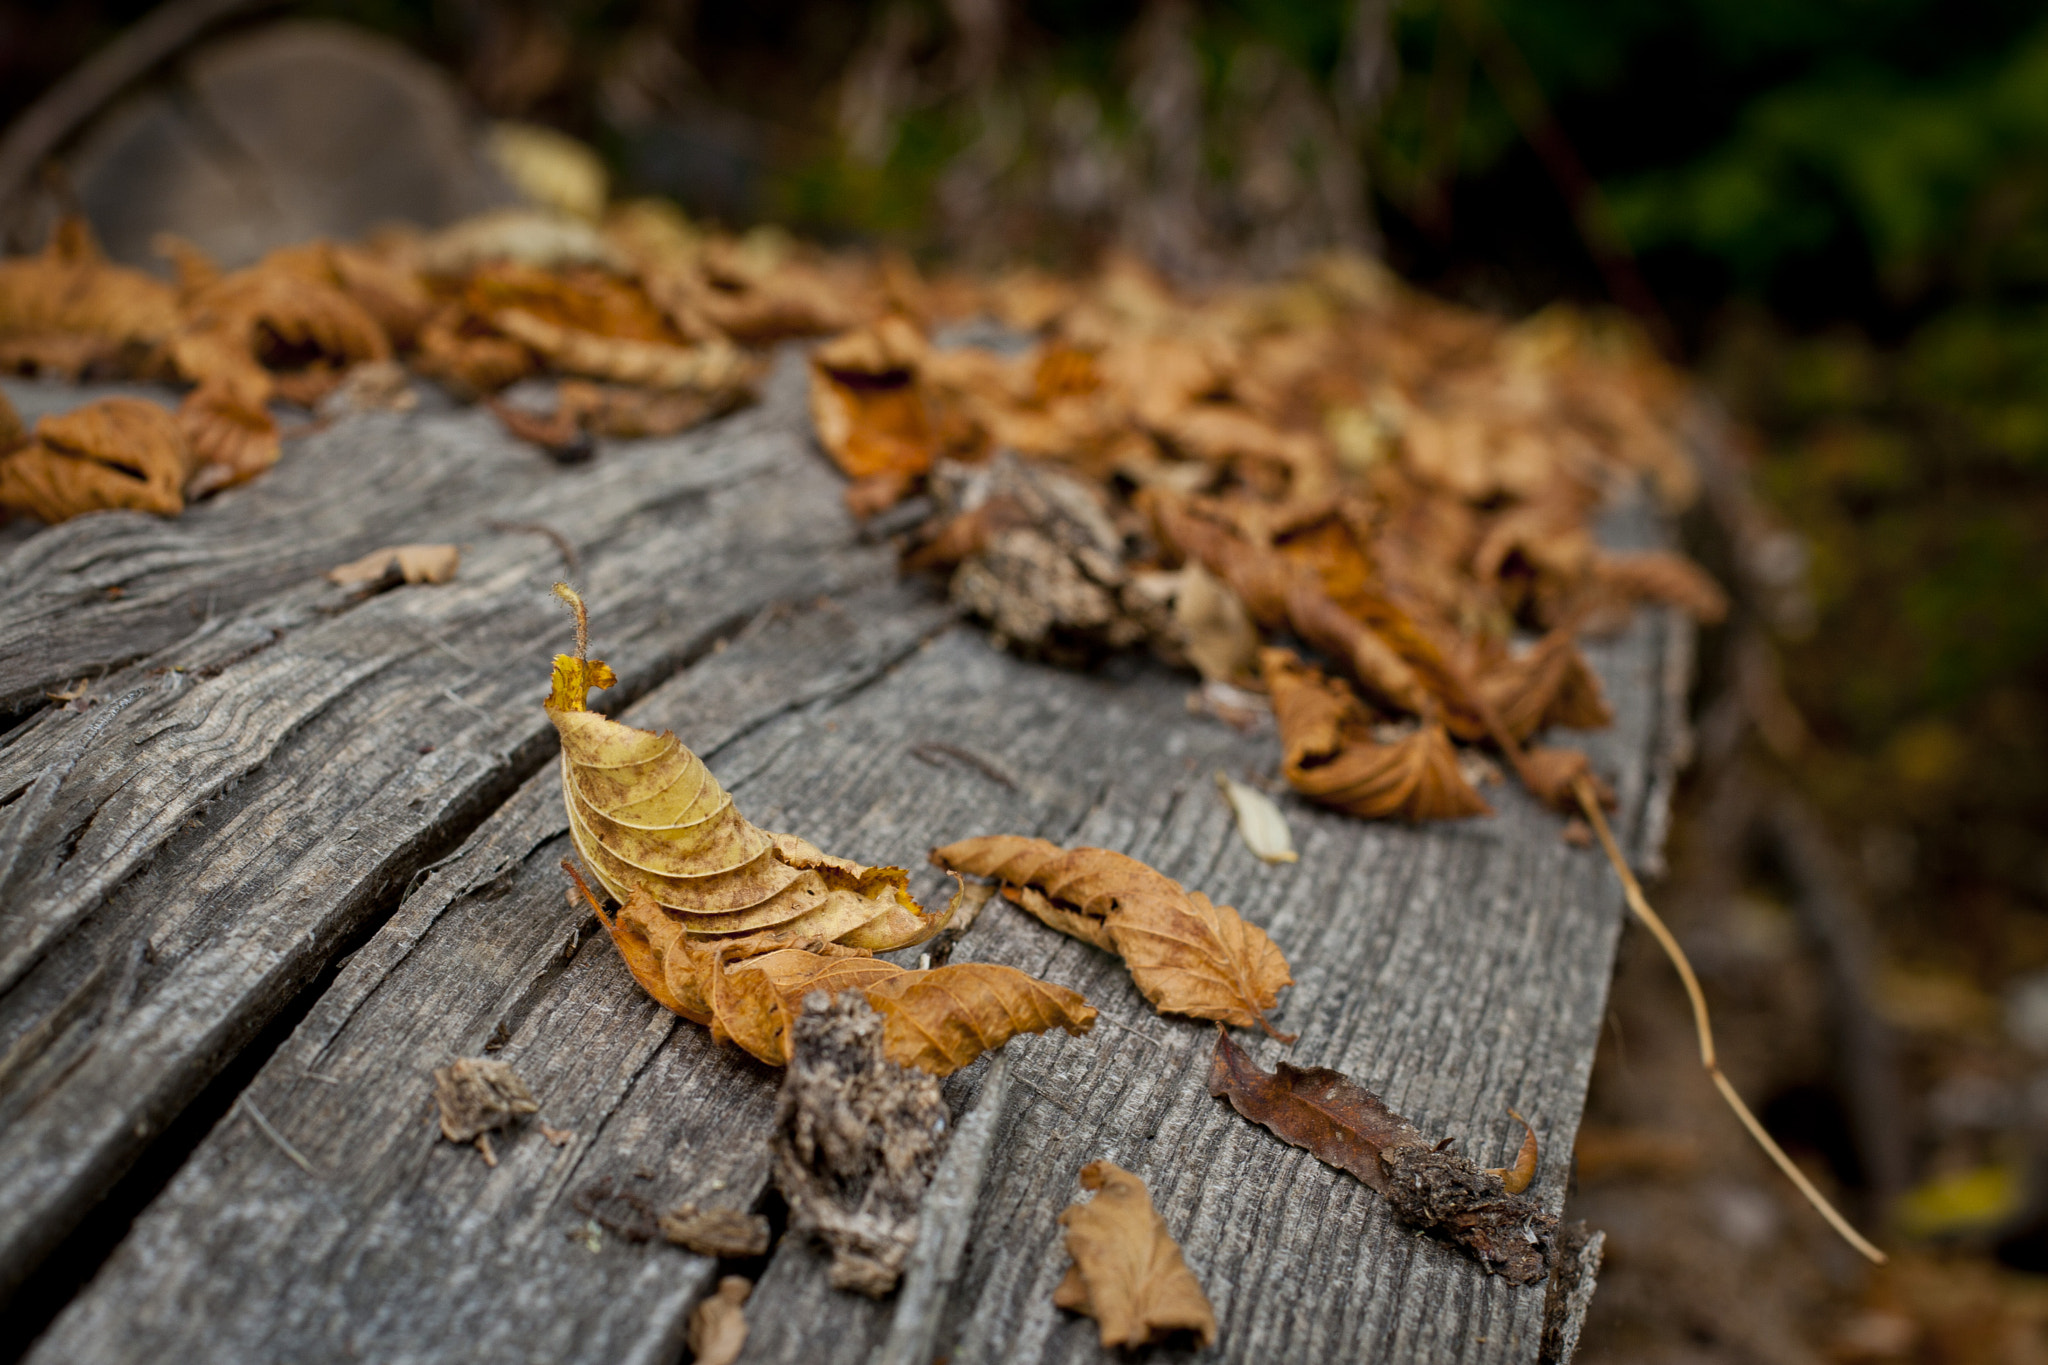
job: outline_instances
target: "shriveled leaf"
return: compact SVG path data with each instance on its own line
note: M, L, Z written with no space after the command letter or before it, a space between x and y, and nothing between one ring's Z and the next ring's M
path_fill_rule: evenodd
M768 1250L771 1229L766 1217L733 1209L704 1209L693 1203L682 1203L660 1216L658 1227L666 1239L698 1254L723 1259L737 1259L761 1255Z
M124 508L174 516L183 509L183 490L190 467L189 451L175 418L161 406L141 399L118 397L98 400L66 414L45 416L37 421L31 442L0 458L0 506L54 523L92 511Z
M713 1294L699 1302L691 1311L686 1328L686 1339L695 1365L730 1365L738 1359L749 1333L743 1307L752 1290L752 1282L742 1276L723 1276Z
M262 401L263 386L216 379L202 383L186 396L176 415L190 452L195 471L187 486L192 498L246 481L276 464L282 450L279 428Z
M106 262L84 218L68 218L57 225L45 250L37 256L0 262L0 370L76 379L88 372L135 375L150 372L152 355L178 328L179 316L175 292L151 276Z
M490 313L490 322L506 334L533 350L562 372L657 390L715 392L745 385L753 374L743 355L727 343L711 342L692 347L604 335L553 323L523 309L505 308Z
M1398 1217L1462 1247L1488 1270L1520 1285L1543 1280L1557 1220L1519 1191L1506 1189L1501 1173L1483 1170L1467 1159L1431 1142L1379 1097L1339 1072L1323 1067L1299 1068L1284 1062L1268 1073L1220 1029L1208 1083L1210 1094L1226 1099L1240 1114L1332 1166L1347 1171L1387 1198ZM1524 1147L1533 1173L1533 1132ZM1520 1179L1522 1161L1509 1176Z
M1079 1176L1083 1188L1094 1192L1093 1200L1071 1204L1059 1217L1072 1264L1053 1295L1057 1307L1086 1314L1098 1322L1102 1347L1135 1349L1184 1332L1200 1350L1212 1346L1217 1332L1213 1310L1156 1208L1142 1179L1104 1159L1085 1165Z
M996 878L1019 892L1012 898L1052 927L1115 952L1125 961L1140 992L1160 1011L1274 1031L1265 1014L1276 1006L1279 989L1293 983L1286 960L1268 936L1229 907L1221 907L1129 856L1095 847L1064 850L1046 841L1015 836L991 836L960 841L933 851L931 861L949 870Z
M1491 808L1461 773L1456 752L1441 724L1426 724L1389 744L1376 739L1370 715L1343 681L1326 677L1285 650L1263 650L1262 664L1283 744L1283 768L1292 786L1313 800L1365 818L1449 819L1490 813Z
M1098 1013L1076 992L1039 980L1012 968L990 963L960 963L887 977L865 987L864 996L885 1021L885 1050L891 1060L944 1077L1022 1032L1040 1033L1057 1026L1076 1036L1091 1030Z
M1551 726L1585 729L1605 728L1614 718L1599 680L1585 660L1568 630L1553 631L1521 657L1508 660L1479 680L1478 689L1519 742Z
M1725 592L1698 565L1683 556L1666 550L1599 555L1593 570L1601 585L1630 601L1647 600L1677 607L1704 624L1716 624L1726 618L1729 603Z
M877 951L913 945L943 928L944 914L927 914L909 895L907 874L900 868L874 868L830 857L795 836L770 834L745 819L703 762L670 733L654 734L582 709L584 685L601 663L558 655L548 713L562 741L562 788L573 840L586 865L623 905L637 889L676 916L690 935L721 937L767 929L818 936Z
M339 586L353 586L377 582L392 574L406 584L436 584L449 581L455 576L460 562L460 549L453 545L404 545L382 548L360 558L327 571L325 578Z
M911 324L897 316L820 346L813 356L810 401L813 423L821 445L845 474L856 480L920 475L930 468L940 446L917 373L926 345Z
M1525 1138L1518 1151L1512 1168L1488 1168L1486 1173L1500 1178L1507 1194L1516 1195L1523 1193L1533 1181L1539 1159L1539 1146L1533 1126L1517 1112L1510 1108L1509 1115L1524 1126Z
M1216 775L1217 785L1235 813L1240 838L1255 856L1268 863L1291 863L1299 861L1285 817L1274 802L1262 791L1233 779L1219 771Z

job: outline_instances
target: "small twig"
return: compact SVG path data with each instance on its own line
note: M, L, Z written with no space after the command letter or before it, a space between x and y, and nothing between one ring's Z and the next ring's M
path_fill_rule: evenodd
M1097 1014L1098 1021L1138 1037L1163 1050L1172 1051L1171 1045L1139 1029L1122 1024L1104 1014Z
M458 652L431 632L422 627L414 626L413 629L418 636L442 651L471 671L481 671L475 663Z
M454 692L451 686L444 686L442 690L445 696L455 703L468 709L488 720L493 718L489 711L475 703L466 699Z
M1020 1075L1011 1078L1024 1085L1035 1093L1078 1117L1080 1112L1063 1099L1039 1087L1027 1078Z
M257 1128L275 1144L286 1156L310 1175L317 1177L318 1173L312 1163L299 1151L267 1120L247 1097L243 1095L238 1103Z
M491 519L484 522L485 528L504 533L522 533L538 535L548 539L561 556L570 578L580 577L581 563L580 556L575 547L562 533L544 524L537 522L519 522Z
M1757 1120L1720 1069L1704 994L1686 954L1647 900L1614 839L1591 781L1583 774L1574 781L1573 792L1622 883L1627 904L1638 920L1650 931L1681 978L1691 1004L1703 1067L1728 1105L1756 1141L1812 1205L1847 1242L1874 1264L1886 1264L1887 1255L1861 1235L1810 1181Z

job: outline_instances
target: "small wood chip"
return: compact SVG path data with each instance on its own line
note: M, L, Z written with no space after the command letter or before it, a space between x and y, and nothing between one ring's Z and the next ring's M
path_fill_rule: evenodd
M670 1241L699 1254L724 1259L733 1259L764 1254L769 1246L770 1228L766 1217L729 1209L701 1209L693 1203L683 1203L663 1214L659 1221L660 1232Z

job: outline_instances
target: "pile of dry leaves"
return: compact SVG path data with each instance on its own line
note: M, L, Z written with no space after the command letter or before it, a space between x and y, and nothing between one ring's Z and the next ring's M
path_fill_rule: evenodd
M1020 272L985 283L925 280L903 261L822 254L765 229L738 238L700 231L665 205L619 205L602 224L522 210L492 214L431 234L391 231L362 244L310 243L225 274L185 243L165 241L177 286L103 260L81 222L64 224L41 255L0 263L0 366L21 374L181 381L192 386L175 414L138 399L107 399L25 430L0 411L0 505L53 521L104 507L174 514L190 499L253 477L280 458L277 401L321 411L409 403L408 371L493 407L511 430L568 460L589 455L592 438L672 433L748 400L773 342L829 335L812 353L811 408L819 442L849 478L848 506L904 529L906 568L947 574L951 595L1016 650L1077 663L1139 644L1202 673L1206 707L1241 722L1270 706L1281 729L1286 777L1305 797L1358 815L1419 820L1484 814L1495 766L1466 745L1490 747L1539 797L1569 812L1586 761L1575 749L1527 747L1546 728L1604 726L1610 712L1576 638L1617 625L1638 600L1667 601L1710 619L1724 608L1714 583L1677 555L1604 551L1591 534L1596 512L1645 478L1669 508L1692 496L1691 468L1672 437L1683 386L1628 332L1558 311L1514 326L1410 292L1365 259L1332 257L1290 280L1184 298L1127 258L1082 281ZM1015 348L934 345L949 322L996 319ZM556 378L551 413L498 401L516 380Z

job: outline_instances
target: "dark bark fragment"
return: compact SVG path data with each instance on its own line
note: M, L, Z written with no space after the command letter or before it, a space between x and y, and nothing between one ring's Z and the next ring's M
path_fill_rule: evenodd
M883 1021L856 991L831 1000L814 991L793 1027L794 1051L779 1098L774 1146L774 1179L790 1205L792 1231L818 1236L832 1249L831 1286L879 1297L894 1289L918 1234L920 1209L946 1137L949 1113L934 1076L898 1065L883 1055Z
M1557 1220L1527 1196L1506 1194L1499 1177L1479 1168L1463 1156L1422 1146L1400 1145L1386 1148L1378 1156L1387 1176L1385 1193L1398 1218L1465 1249L1490 1271L1515 1284L1535 1284L1544 1280Z

